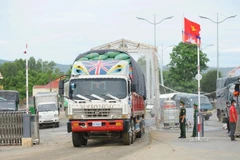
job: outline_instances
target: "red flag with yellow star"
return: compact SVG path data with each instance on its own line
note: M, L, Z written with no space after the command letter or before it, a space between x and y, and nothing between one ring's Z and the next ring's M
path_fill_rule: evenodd
M186 18L184 18L184 32L193 36L200 36L200 33L199 33L201 29L199 24L189 20Z

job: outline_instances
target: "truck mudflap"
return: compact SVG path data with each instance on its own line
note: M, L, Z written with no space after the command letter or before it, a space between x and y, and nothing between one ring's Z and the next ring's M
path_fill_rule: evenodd
M82 132L99 131L123 131L125 127L124 126L124 122L126 121L120 120L89 120L85 121L81 120L71 120L73 121L69 121L67 125L68 132Z

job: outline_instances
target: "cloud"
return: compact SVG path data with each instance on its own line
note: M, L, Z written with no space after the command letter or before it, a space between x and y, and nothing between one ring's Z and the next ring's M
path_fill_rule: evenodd
M5 40L0 40L0 45L7 45L9 42Z
M240 47L231 47L233 48L222 49L222 52L239 52L240 54Z

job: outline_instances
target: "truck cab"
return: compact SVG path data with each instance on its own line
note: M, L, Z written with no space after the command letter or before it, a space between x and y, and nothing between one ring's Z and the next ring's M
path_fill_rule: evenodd
M18 91L12 90L0 90L0 111L18 111L19 101L19 95Z
M39 124L41 125L46 124L44 125L51 124L55 124L57 128L58 126L59 128L59 115L58 108L55 102L49 102L47 103L39 103L37 107L37 111L39 116Z
M41 126L39 127L53 125L51 126L59 127L59 112L60 108L59 103L58 93L54 92L39 92L33 97L34 103L34 107L37 112L37 113L39 116L39 124Z

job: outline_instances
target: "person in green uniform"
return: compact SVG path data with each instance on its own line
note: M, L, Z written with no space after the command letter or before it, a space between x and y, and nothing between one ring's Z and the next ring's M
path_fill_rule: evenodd
M185 127L186 123L185 125L186 121L186 114L185 103L182 101L180 101L180 105L181 107L179 117L180 129L181 133L180 131L180 137L177 138L186 138L186 131Z
M194 103L194 125L192 135L192 137L196 137L197 133L197 115L198 109L198 105Z

